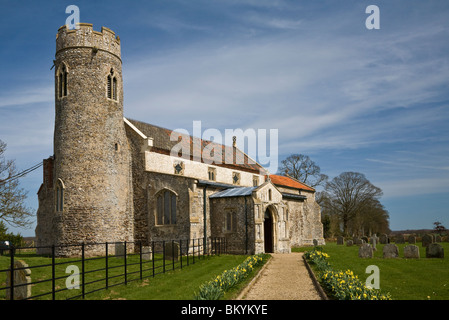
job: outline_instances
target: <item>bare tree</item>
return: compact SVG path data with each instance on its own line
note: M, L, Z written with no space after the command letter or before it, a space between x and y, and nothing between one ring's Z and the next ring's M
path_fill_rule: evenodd
M13 160L6 160L4 155L7 144L0 140L0 221L3 221L12 226L19 227L27 227L32 223L27 219L32 215L31 210L25 206L24 202L27 196L27 192L19 187L19 180L17 179L18 173Z
M371 183L363 174L355 172L344 172L326 183L324 191L326 196L322 196L322 205L327 212L338 215L342 224L344 234L348 234L348 232L359 233L364 233L366 228L373 230L373 224L379 227L382 224L382 230L388 227L388 214L378 200L382 195L382 190Z
M323 185L327 181L328 177L327 175L321 173L321 169L315 162L311 160L309 156L300 154L293 154L281 161L281 165L279 169L280 174L290 176L310 186L315 188L316 186Z

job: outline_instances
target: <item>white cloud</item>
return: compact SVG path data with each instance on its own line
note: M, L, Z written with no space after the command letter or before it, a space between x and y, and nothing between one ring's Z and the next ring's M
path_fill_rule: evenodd
M51 103L54 102L54 89L53 85L49 86L48 85L36 87L31 85L29 86L25 86L22 88L18 88L14 90L7 93L2 93L0 101L0 108L4 107L15 106L45 102Z

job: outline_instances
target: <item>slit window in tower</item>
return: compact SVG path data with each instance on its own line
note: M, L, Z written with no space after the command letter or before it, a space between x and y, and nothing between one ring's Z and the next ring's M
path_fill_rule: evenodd
M68 75L65 65L63 67L63 96L67 96L67 75Z
M110 75L108 75L107 82L107 96L110 100L112 97L112 83L111 85L112 80L112 76Z
M58 95L61 99L63 91L63 89L62 91L63 83L63 78L62 73L59 73L58 78Z
M117 100L117 80L114 76L113 78L113 99L116 100Z
M59 98L61 98L67 96L67 82L68 74L66 66L63 63L58 74L58 94Z

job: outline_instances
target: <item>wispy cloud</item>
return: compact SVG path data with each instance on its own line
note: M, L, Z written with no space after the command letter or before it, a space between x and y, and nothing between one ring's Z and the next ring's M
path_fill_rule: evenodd
M0 108L4 107L24 105L37 103L48 102L54 102L54 86L46 85L37 87L29 85L22 88L16 88L13 90L6 93L1 93Z

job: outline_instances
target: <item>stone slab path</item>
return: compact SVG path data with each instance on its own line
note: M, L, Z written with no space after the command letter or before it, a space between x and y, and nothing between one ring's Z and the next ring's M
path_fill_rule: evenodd
M289 254L271 254L272 258L264 268L257 279L244 291L238 299L245 300L321 300L321 297L315 287L302 257L303 253L291 253Z

